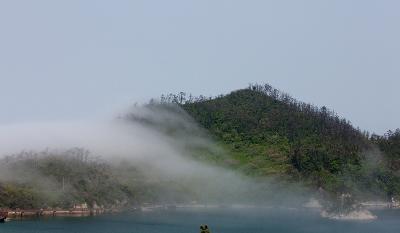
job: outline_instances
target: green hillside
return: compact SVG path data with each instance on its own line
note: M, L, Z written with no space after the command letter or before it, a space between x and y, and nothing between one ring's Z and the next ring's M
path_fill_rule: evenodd
M277 191L280 184L284 190L288 183L301 184L301 190L305 187L313 193L321 193L329 200L334 200L344 193L351 193L355 201L400 198L400 130L390 131L382 136L369 134L353 127L350 122L325 107L318 107L298 101L288 95L268 85L252 85L246 88L213 98L195 97L183 93L162 96L161 101L152 101L138 112L129 113L121 120L137 123L162 135L185 155L190 156L198 161L222 167L258 182L269 179L265 186L269 186L267 199L283 192ZM109 163L81 148L75 148L67 151L23 152L3 157L0 161L0 208L68 208L77 203L84 203L102 205L109 208L135 205L147 202L158 203L186 203L194 200L207 202L213 194L215 200L228 199L217 190L206 190L208 179L193 181L188 175L177 179L161 174L149 174L154 172L149 164ZM213 186L220 187L220 182ZM275 183L271 183L271 177Z
M252 85L248 88L234 91L227 95L213 98L200 97L194 98L183 93L176 95L168 95L161 98L162 103L177 103L203 127L207 129L220 143L230 151L236 161L234 167L250 175L257 176L279 175L295 181L302 181L314 188L322 188L334 194L349 192L361 197L377 195L382 198L400 195L398 177L392 168L400 158L399 149L399 134L383 137L374 136L371 140L368 132L362 132L352 126L350 122L325 107L318 107L298 101L288 95L268 85ZM380 152L378 146L385 155L379 159Z
M29 209L52 208L70 208L75 204L86 203L90 206L95 204L109 208L117 208L130 207L147 202L161 202L165 200L171 202L178 202L187 201L187 193L182 192L181 184L174 183L169 180L154 176L151 180L143 175L143 170L147 169L146 165L134 164L127 162L119 164L112 164L100 158L81 148L75 148L65 151L59 151L23 152L7 156L0 160L0 208L16 208Z
M131 188L116 181L108 165L100 161L94 160L85 149L76 148L62 153L50 153L46 151L40 152L24 152L7 156L1 160L1 168L3 173L9 174L9 177L1 177L0 182L0 207L29 209L34 208L58 207L65 208L69 208L74 204L86 202L90 205L95 203L109 207L119 204L115 201L127 202L134 192Z

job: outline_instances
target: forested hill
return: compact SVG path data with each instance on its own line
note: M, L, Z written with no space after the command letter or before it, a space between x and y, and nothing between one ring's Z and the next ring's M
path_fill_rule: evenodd
M251 177L263 190L262 200L276 196L281 183L286 189L288 182L301 183L292 187L308 187L327 200L337 200L344 193L351 193L355 201L400 198L400 130L390 131L384 135L371 135L353 127L351 123L325 107L318 107L298 101L286 94L268 85L252 85L247 88L212 98L190 96L183 93L162 96L161 103L152 101L138 111L134 111L119 119L128 125L133 123L157 133L182 151L182 155L192 157L203 162L227 168ZM0 158L0 208L69 208L77 203L87 203L92 206L99 205L109 208L137 205L147 202L160 203L187 203L193 201L228 200L226 193L219 193L220 182L210 185L208 179L174 179L163 173L158 174L152 165L153 159L150 163L125 161L121 163L104 162L98 155L92 155L84 148L73 148L68 150L23 151ZM204 181L212 188L207 192L203 189ZM209 135L215 139L212 143L207 139ZM264 183L269 189L264 189Z
M263 176L273 174L304 181L317 188L321 187L333 193L351 192L359 195L367 193L384 197L400 194L400 183L398 177L393 169L389 169L388 156L380 157L379 148L387 154L389 149L386 142L393 146L387 141L387 137L381 137L374 135L375 140L371 140L369 134L353 127L350 122L325 107L317 107L297 100L268 85L251 85L245 89L234 91L227 95L213 98L200 97L194 98L183 93L176 95L162 96L161 102L176 102L202 126L209 130L211 134L233 154L236 161L236 167L251 175ZM393 148L391 158L400 158L399 151ZM371 156L374 162L370 163Z

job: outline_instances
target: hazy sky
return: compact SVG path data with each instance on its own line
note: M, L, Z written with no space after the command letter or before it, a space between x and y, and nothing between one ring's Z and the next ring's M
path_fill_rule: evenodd
M361 128L380 133L400 127L400 24L400 1L378 1L356 0L330 1L325 0L305 1L292 0L258 1L253 0L233 1L212 0L208 1L150 1L108 1L90 0L82 1L0 0L0 124L40 121L64 120L89 117L135 102L141 102L164 93L184 91L196 94L215 95L243 87L255 82L267 82L301 100L331 108Z

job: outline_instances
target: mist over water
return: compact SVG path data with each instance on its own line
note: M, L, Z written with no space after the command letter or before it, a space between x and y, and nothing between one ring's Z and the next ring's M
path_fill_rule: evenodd
M272 178L254 179L217 165L211 161L203 161L197 158L207 152L217 160L229 159L229 155L213 141L207 133L202 129L182 110L175 106L165 106L135 106L115 117L110 117L108 121L103 117L90 120L80 120L65 122L50 122L28 123L0 126L0 154L4 156L24 152L45 152L51 154L60 154L73 148L83 148L91 154L112 166L119 178L128 179L138 179L130 174L124 174L124 170L133 167L139 171L143 179L167 184L171 182L180 187L180 193L176 190L160 193L160 198L169 203L174 195L185 195L187 200L195 200L206 203L230 204L239 203L243 204L272 203L276 204L289 203L299 205L304 202L306 197L293 192L293 190L302 190L300 186L292 185L277 181ZM52 183L49 179L33 175L23 176L20 172L17 176L46 188L42 183ZM2 169L1 180L15 180L15 171Z

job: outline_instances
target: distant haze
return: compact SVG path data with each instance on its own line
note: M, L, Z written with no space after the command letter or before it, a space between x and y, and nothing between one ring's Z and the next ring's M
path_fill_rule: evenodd
M247 86L248 83L269 83L300 100L331 108L360 128L382 134L387 130L400 127L400 58L399 1L372 1L367 0L341 1L227 1L223 0L201 1L101 1L3 0L0 4L0 125L69 120L88 118L128 106L134 102L142 102L165 93L183 91L199 95L216 95Z
M223 149L207 137L206 133L195 124L192 119L179 109L172 106L168 108L154 107L133 107L125 112L120 118L110 121L104 121L100 119L92 119L86 122L56 122L32 124L20 124L0 126L0 182L15 181L40 185L49 190L53 190L57 187L51 176L46 177L29 167L25 169L17 169L11 165L12 158L22 161L22 157L39 159L46 155L59 156L67 156L66 151L76 148L81 148L88 151L95 160L108 164L119 175L127 179L140 179L144 182L158 182L168 184L176 184L181 188L179 193L173 192L172 197L176 195L185 195L191 200L201 200L210 203L223 203L258 204L265 203L276 204L281 203L301 205L313 194L304 188L301 183L297 184L279 181L272 176L266 178L252 179L242 174L212 163L196 159L195 150L210 153L222 159L229 158ZM168 193L161 192L156 194L168 201ZM133 178L129 172L133 168L140 172ZM130 168L126 172L123 168Z

